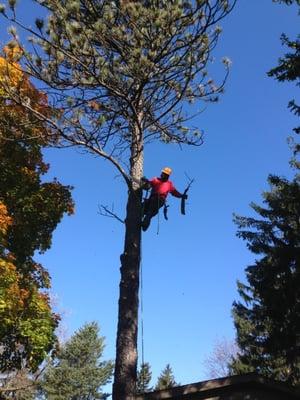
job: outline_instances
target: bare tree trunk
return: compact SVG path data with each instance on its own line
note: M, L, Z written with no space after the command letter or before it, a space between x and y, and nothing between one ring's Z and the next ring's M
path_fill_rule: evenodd
M131 166L132 190L129 191L125 224L125 238L124 251L120 258L121 260L121 275L119 301L118 326L117 331L116 356L113 390L113 400L132 400L135 395L136 389L137 367L137 349L139 290L139 281L141 244L142 191L137 183L141 179L143 172L143 159L142 138L136 125L136 133L134 142L131 151Z

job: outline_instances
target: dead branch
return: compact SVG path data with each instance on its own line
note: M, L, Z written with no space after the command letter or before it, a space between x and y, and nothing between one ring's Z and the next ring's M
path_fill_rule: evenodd
M111 218L115 218L116 219L123 224L126 222L116 214L106 206L102 205L101 205L99 206L98 207L99 211L98 212L99 215Z

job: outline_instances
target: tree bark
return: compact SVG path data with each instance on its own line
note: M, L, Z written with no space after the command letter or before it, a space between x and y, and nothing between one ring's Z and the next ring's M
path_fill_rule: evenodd
M132 400L136 392L137 368L137 346L138 324L139 288L140 257L141 255L141 229L142 207L142 190L137 182L139 182L143 173L143 159L142 138L138 124L135 128L134 138L131 150L131 166L130 170L132 181L128 196L125 224L125 236L124 251L120 258L121 262L121 266L120 270L121 274L119 298L118 325L117 331L116 354L115 368L113 388L113 400Z

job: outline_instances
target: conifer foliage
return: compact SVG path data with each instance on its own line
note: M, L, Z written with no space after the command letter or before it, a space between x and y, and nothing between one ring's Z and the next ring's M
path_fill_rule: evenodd
M256 371L273 378L289 382L294 385L300 385L300 228L300 177L298 173L292 181L275 176L269 176L271 191L264 194L265 208L252 203L252 208L260 217L259 221L254 218L236 217L236 222L239 228L238 236L247 241L248 248L255 254L262 257L246 268L247 284L238 282L238 288L243 302L234 302L233 313L237 334L238 343L241 350L232 365L233 372L238 373L243 372ZM278 66L269 71L268 75L275 78L280 82L289 81L299 81L300 73L300 48L299 37L292 41L283 33L282 42L290 51L279 59ZM294 157L291 163L299 172L300 163L296 158L300 150L299 143L293 143ZM300 109L294 100L290 100L289 107L296 116L300 116ZM273 0L274 2L300 6L300 0ZM297 126L294 130L298 135L300 131Z
M170 364L167 364L165 368L163 370L158 378L157 385L156 383L155 390L161 390L170 388L174 387L178 385L178 383L176 383L172 368L171 368Z
M54 359L45 372L41 386L47 400L69 400L73 399L88 400L104 399L106 396L100 388L111 380L113 368L113 363L110 361L102 361L101 358L103 354L104 346L104 338L99 335L99 328L96 322L86 324L76 332L57 352Z
M278 65L274 68L269 71L268 74L269 76L273 77L280 82L295 82L298 87L300 86L299 79L300 81L300 35L294 39L290 39L286 34L282 34L281 39L283 45L288 49L288 53L287 53L282 57L280 57ZM300 117L300 107L294 99L289 102L288 107L296 116ZM299 6L298 13L300 13L300 0L285 0L281 1L289 5L294 4ZM294 148L295 153L298 153L300 150L300 144L297 143ZM293 129L298 134L300 134L300 126Z
M143 393L148 392L152 390L153 389L149 386L152 378L152 375L151 368L149 363L146 362L141 364L139 371L138 369L137 378L137 393Z
M253 265L249 265L246 269L247 284L238 282L238 288L242 301L235 302L233 308L234 321L237 331L237 342L241 350L232 365L234 372L239 373L254 371L261 373L266 376L289 382L295 385L300 383L300 226L300 179L298 175L291 181L274 176L268 177L272 189L264 194L264 207L252 203L252 208L258 215L259 219L236 216L235 221L239 229L238 236L247 242L247 247L258 257Z

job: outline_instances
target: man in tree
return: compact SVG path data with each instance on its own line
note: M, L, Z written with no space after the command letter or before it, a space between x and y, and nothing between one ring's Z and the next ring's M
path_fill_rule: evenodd
M144 184L143 188L147 190L151 188L151 193L149 198L145 200L143 213L144 217L142 223L142 227L143 231L147 230L150 224L151 220L158 212L161 207L165 205L166 199L170 192L174 197L187 199L187 195L181 193L177 191L172 181L168 180L172 172L171 168L165 167L161 172L160 177L155 177L150 180L144 179Z

